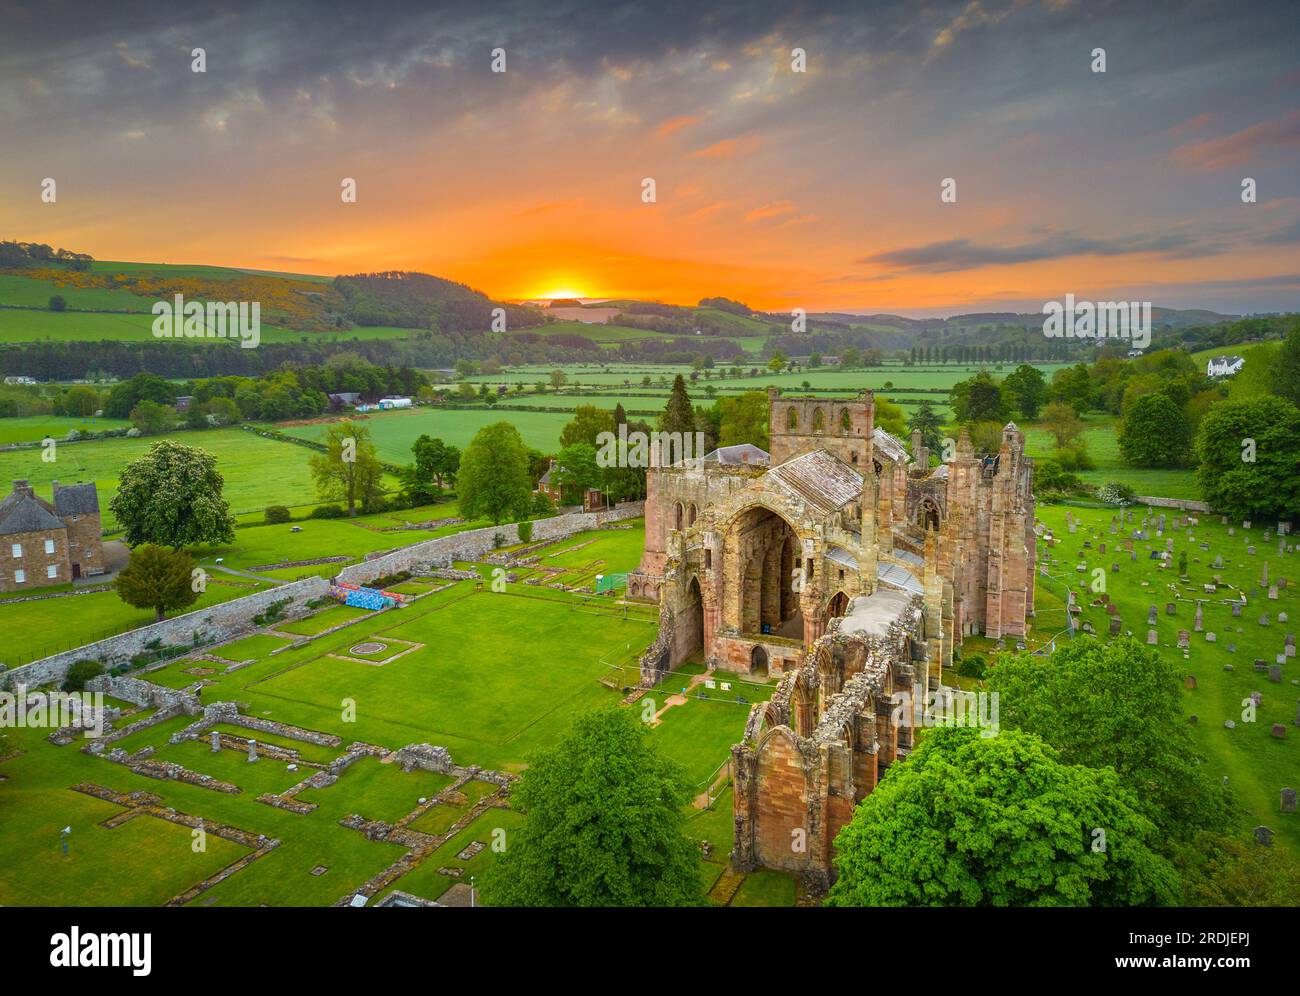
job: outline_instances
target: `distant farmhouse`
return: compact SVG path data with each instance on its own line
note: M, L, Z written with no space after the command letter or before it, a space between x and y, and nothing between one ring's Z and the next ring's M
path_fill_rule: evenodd
M101 520L96 487L93 483L64 486L53 482L53 505L36 496L26 480L15 480L11 494L0 502L0 592L13 592L41 586L67 583L82 576L102 574L105 570L101 534Z
M1218 356L1210 359L1207 365L1207 376L1214 377L1228 376L1239 372L1244 366L1244 358L1237 356Z

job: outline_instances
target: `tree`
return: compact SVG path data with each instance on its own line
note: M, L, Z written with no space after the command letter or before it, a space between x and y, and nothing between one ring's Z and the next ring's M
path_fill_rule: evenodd
M154 444L146 454L128 464L121 473L117 492L110 501L110 507L123 532L127 545L156 544L178 549L197 545L222 545L234 542L234 519L223 496L224 479L216 468L216 458L206 451L165 439Z
M1003 728L997 736L985 737L974 727L942 727L926 731L907 761L895 763L835 839L838 878L826 899L829 906L961 905L972 906L1159 905L1175 900L1179 889L1173 867L1153 849L1158 830L1140 811L1136 800L1113 771L1063 763L1056 750L1033 734ZM1096 828L1106 831L1106 848L1097 849Z
M127 567L122 570L117 579L117 592L122 600L133 607L154 609L157 621L163 621L166 612L190 606L198 599L198 592L193 583L194 559L184 551L147 543L132 550Z
M63 410L67 415L84 417L93 416L98 409L100 404L99 394L92 388L84 385L77 385L68 389L62 399Z
M562 449L557 458L557 468L554 476L568 500L581 502L583 496L588 489L601 487L602 473L597 461L597 451L593 445L586 443L576 443Z
M940 454L942 449L942 419L934 410L928 401L923 401L914 411L908 425L908 433L919 430L922 434L923 445L933 454Z
M83 691L87 681L102 674L104 670L103 665L96 659L84 658L76 661L70 666L61 687L64 692L78 692Z
M785 366L787 362L785 355L780 350L776 350L769 361L768 366L773 373L779 373Z
M1273 371L1274 393L1300 408L1300 319L1295 319L1291 329L1282 342ZM1255 347L1247 356L1246 365L1257 362Z
M950 391L950 399L957 421L963 423L985 421L1004 422L1006 416L1005 407L1000 386L987 371L981 371L973 377L954 384Z
M562 369L555 369L550 372L549 377L551 386L557 389L563 386L567 380L567 374Z
M1141 800L1147 815L1169 833L1178 834L1193 826L1215 829L1227 818L1225 793L1204 777L1183 716L1181 682L1178 672L1156 652L1127 637L1104 643L1091 640L1075 641L1046 658L1027 654L1003 655L989 674L989 690L999 692L1001 726L1036 734L1060 751L1063 762L1115 770Z
M873 425L899 438L907 434L905 416L901 407L882 396L877 395L875 399L874 416Z
M1259 846L1255 842L1203 831L1178 849L1174 859L1183 883L1182 905L1216 907L1294 907L1300 891L1300 864L1281 848Z
M348 516L356 516L358 503L366 511L375 506L382 497L382 469L368 427L354 422L341 422L329 426L321 441L326 447L324 452L314 454L308 459L319 499L323 501L345 501Z
M412 446L414 465L404 470L402 475L403 491L408 500L416 504L428 503L440 497L444 487L455 479L460 460L460 450L426 434L421 434Z
M844 369L850 369L858 367L862 364L862 357L860 352L856 347L849 346L841 350L839 356L839 366Z
M176 393L175 386L163 378L152 374L142 373L113 386L103 408L107 417L122 419L129 418L131 410L143 399L163 404L174 404Z
M591 405L578 405L574 411L574 418L563 427L560 434L560 446L565 447L582 443L595 447L601 432L617 432L614 416L608 409Z
M659 417L659 429L664 432L687 433L695 431L696 423L693 406L682 375L677 374L674 380L670 396L664 411Z
M1094 386L1086 364L1079 363L1072 367L1059 370L1054 374L1048 396L1051 401L1061 401L1071 406L1077 414L1081 414L1092 407Z
M207 424L217 427L236 425L241 421L241 414L237 405L232 399L224 397L214 397L201 408Z
M1016 411L1022 419L1031 421L1036 419L1046 400L1047 392L1047 383L1042 373L1036 368L1027 364L1022 364L1004 379L1002 386L1004 392L1010 396L1010 400Z
M136 405L130 412L130 422L145 435L155 435L166 431L173 426L176 416L175 410L170 406L149 401L143 400Z
M508 422L499 422L480 429L473 438L461 457L458 478L458 489L461 513L467 518L488 518L495 524L512 519L527 518L532 507L532 485L528 452L516 428Z
M683 808L692 791L682 768L651 747L646 730L630 710L614 707L580 715L567 736L555 746L535 756L512 791L512 800L524 814L524 822L483 877L482 894L487 905L542 907L669 907L701 904L698 850L686 835Z
M718 416L718 446L727 446L749 443L764 450L769 449L769 402L765 392L749 391L741 394L719 399L714 406Z
M1262 397L1244 401L1222 401L1212 406L1203 419L1196 442L1197 480L1202 495L1212 508L1234 518L1251 519L1277 518L1286 519L1300 515L1300 410L1281 398Z
M48 305L50 311L55 312L64 312L67 308L66 300L61 295L54 295L49 298Z
M1049 404L1043 412L1042 425L1053 435L1057 449L1062 449L1070 445L1082 435L1085 425L1076 412L1069 404L1060 401Z
M1162 392L1144 396L1133 402L1121 423L1118 433L1119 448L1126 461L1135 466L1152 468L1182 466L1186 461L1191 448L1190 428L1182 410Z

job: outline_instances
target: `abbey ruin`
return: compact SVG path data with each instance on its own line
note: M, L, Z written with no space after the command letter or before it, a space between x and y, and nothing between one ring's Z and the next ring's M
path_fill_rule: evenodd
M895 709L894 692L928 697L941 687L942 667L952 664L954 644L973 634L1014 641L1024 636L1033 605L1035 554L1032 461L1024 455L1024 436L1012 422L1003 429L998 453L977 454L964 430L951 460L934 468L917 432L910 457L903 442L873 425L873 393L865 390L854 400L785 398L774 387L769 390L770 454L750 444L720 448L702 459L649 470L645 549L639 569L628 577L628 596L659 602L660 637L642 659L642 684L651 684L700 651L709 668L760 678L782 675L772 700L753 705L742 742L732 747L736 841L731 860L746 871L760 865L803 874L815 885L829 882L834 837L891 764L912 747L911 709Z

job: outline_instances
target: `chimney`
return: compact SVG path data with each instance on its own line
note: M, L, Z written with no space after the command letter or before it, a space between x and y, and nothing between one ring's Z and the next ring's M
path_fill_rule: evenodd
M14 494L23 495L30 497L34 496L33 490L26 479L13 480L13 488Z

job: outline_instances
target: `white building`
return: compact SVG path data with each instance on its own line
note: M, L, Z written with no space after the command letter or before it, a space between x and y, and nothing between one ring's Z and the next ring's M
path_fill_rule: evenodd
M378 407L385 410L389 409L404 408L411 407L413 403L411 397L386 397L380 399L378 403Z
M1244 367L1244 359L1239 356L1218 356L1210 359L1207 365L1207 376L1214 377L1228 376L1238 372Z

